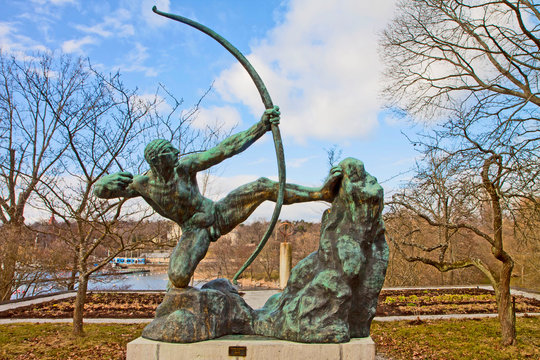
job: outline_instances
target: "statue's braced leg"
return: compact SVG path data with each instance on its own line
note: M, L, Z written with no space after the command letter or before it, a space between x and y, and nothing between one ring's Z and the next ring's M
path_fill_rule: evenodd
M204 258L208 249L210 242L210 238L207 229L185 230L183 228L183 233L178 243L172 253L170 257L168 275L169 275L169 279L174 287L179 288L187 287L199 262Z
M278 190L278 183L266 178L260 178L255 181L241 186L216 203L216 208L220 216L220 231L222 235L226 234L239 224L246 220L261 203L267 200L276 202ZM286 184L284 200L284 204L289 204L312 201L325 200L330 200L326 193L319 188L310 188L292 184Z

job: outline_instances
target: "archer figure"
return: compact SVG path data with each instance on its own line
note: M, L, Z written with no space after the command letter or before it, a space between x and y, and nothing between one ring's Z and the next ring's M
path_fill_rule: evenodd
M144 155L151 169L143 175L133 175L128 172L120 172L105 176L97 182L94 191L99 198L125 197L130 198L141 196L161 215L177 223L182 228L182 235L170 257L168 274L172 285L178 288L186 287L198 264L204 257L211 242L226 234L248 218L251 213L265 200L276 201L279 184L264 177L238 188L219 201L214 202L202 195L199 190L196 178L197 173L213 166L243 151L269 130L272 124L278 124L280 117L279 108L275 107L264 112L260 121L247 130L230 136L215 147L203 152L179 157L179 152L169 141L160 139L151 141L145 148ZM321 200L331 202L334 198L336 185L341 177L341 169L333 168L325 183L320 188L309 188L292 184L285 184L284 204Z

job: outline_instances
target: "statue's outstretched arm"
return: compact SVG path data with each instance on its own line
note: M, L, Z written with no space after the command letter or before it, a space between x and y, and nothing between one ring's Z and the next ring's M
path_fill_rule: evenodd
M188 167L192 171L201 171L207 169L216 164L245 150L257 140L265 133L270 130L271 124L279 124L279 109L276 105L273 109L269 109L264 112L260 121L247 130L230 136L214 147L201 153L187 155L180 160L181 164Z
M140 194L132 187L133 181L133 175L128 172L120 172L104 176L96 182L94 189L94 194L98 197L107 199L121 197L125 197L130 198L140 196Z

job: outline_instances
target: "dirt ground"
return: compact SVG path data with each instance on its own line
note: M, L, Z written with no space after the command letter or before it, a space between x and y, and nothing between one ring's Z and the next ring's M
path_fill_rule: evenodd
M395 290L384 290L380 293L376 316L446 314L496 313L495 297L492 291L474 288L464 289ZM164 293L99 292L88 293L85 309L85 318L153 318L156 308L162 301ZM0 318L67 318L72 317L74 298L62 299L0 312ZM529 312L540 312L540 301L519 296L515 296L516 311L520 313Z

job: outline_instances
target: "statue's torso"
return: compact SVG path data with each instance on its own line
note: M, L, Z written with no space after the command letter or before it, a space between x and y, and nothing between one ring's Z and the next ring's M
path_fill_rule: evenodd
M200 194L196 178L196 174L191 174L178 169L174 173L169 180L165 181L150 172L134 180L134 186L141 195L152 207L157 212L161 215L177 223L182 227L187 226L199 228L210 226L214 221L214 203Z

